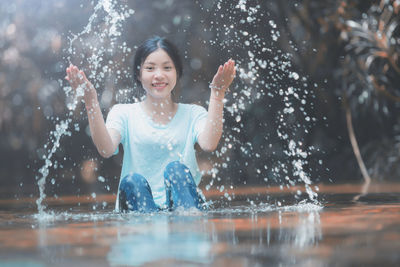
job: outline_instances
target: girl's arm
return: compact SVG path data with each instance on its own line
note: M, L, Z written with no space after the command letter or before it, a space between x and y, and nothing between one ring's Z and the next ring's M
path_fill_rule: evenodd
M235 76L236 72L235 65L234 61L230 59L223 66L219 66L217 73L216 73L210 86L211 90L207 119L206 124L204 130L200 134L198 138L198 143L203 150L207 151L211 151L215 150L218 145L220 139L222 134L223 126L223 102L226 91L232 82Z
M107 129L104 120L98 101L97 97L97 93L94 87L86 77L85 73L79 70L76 66L70 65L66 71L67 75L66 78L69 82L75 91L79 86L83 86L84 92L84 99L85 105L87 112L90 130L92 139L100 155L106 158L112 156L120 142L121 137L118 131L113 129Z

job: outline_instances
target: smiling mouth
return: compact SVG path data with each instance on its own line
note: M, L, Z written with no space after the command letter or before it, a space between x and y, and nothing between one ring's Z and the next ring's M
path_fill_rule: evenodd
M152 83L152 86L157 89L161 89L165 88L168 84L169 83Z

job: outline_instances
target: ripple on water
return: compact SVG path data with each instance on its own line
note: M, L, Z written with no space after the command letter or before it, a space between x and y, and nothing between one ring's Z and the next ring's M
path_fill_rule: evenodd
M147 213L133 212L123 213L112 211L80 212L63 212L49 211L26 216L32 218L40 223L73 222L117 221L125 221L133 218L140 219L144 219L159 216L180 217L184 216L193 217L209 217L225 215L233 216L235 215L242 216L246 214L257 214L281 211L304 213L305 212L317 212L323 209L323 205L314 203L300 202L302 203L285 206L280 206L263 203L252 206L238 206L227 208L222 208L210 209L205 211L201 211L197 209L178 209L174 211L162 211L151 213Z

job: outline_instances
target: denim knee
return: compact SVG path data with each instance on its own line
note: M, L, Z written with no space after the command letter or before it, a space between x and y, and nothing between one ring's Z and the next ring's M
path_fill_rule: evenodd
M176 184L177 183L185 185L186 184L195 185L193 178L188 167L180 162L178 161L173 161L168 164L165 169L164 173L164 177L166 178L168 182Z
M134 188L138 190L140 190L140 188L145 188L149 186L147 181L142 175L134 173L135 174L130 174L124 177L121 182L120 185L120 190L124 190L128 188Z
M151 189L147 181L144 177L136 173L125 176L122 180L120 184L119 193L119 199L120 209L123 211L132 210L136 210L144 212L149 211L153 211L158 210L154 202L152 194Z
M188 167L178 161L175 161L168 164L165 169L164 174L164 179L166 190L167 201L166 203L168 207L173 209L178 207L189 208L193 207L200 208L199 197L197 193L197 187L194 181L191 173Z

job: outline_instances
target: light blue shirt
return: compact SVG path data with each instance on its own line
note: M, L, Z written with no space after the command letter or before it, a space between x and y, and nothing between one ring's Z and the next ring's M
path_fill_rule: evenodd
M164 125L157 124L152 121L143 110L139 103L132 104L116 104L110 111L107 117L106 123L106 127L117 130L121 136L121 142L124 151L122 168L120 177L122 178L131 173L136 173L145 177L151 188L155 203L161 207L165 204L166 198L164 182L164 172L166 165L173 161L179 161L184 164L189 168L195 182L198 185L201 179L201 174L197 164L194 146L198 139L199 135L203 129L206 121L207 112L203 107L192 104L183 104L179 103L176 114L168 124ZM119 208L119 195L117 195L116 210ZM117 148L115 154L119 153Z

